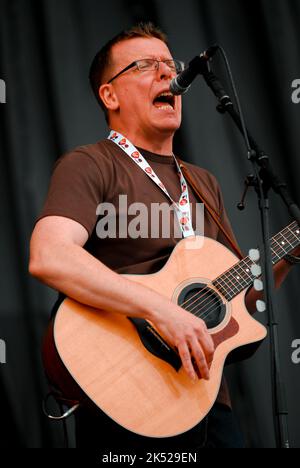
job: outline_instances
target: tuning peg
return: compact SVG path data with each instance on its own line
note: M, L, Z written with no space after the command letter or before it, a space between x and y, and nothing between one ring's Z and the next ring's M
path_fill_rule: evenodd
M249 256L252 262L254 262L254 263L260 260L261 256L260 258L260 251L257 249L251 249L249 252Z
M256 278L260 277L262 273L262 270L260 266L255 264L251 266L251 271L252 275Z
M257 279L255 279L254 284L254 289L259 292L263 291L264 287L263 282L261 280Z
M264 301L258 300L256 303L256 307L258 312L262 312L261 313L266 311L266 303Z

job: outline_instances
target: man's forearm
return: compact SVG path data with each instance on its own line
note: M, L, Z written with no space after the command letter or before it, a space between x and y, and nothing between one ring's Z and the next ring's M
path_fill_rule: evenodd
M143 317L150 320L155 318L155 311L162 308L162 303L168 299L151 290L120 275L110 269L91 255L81 247L76 245L61 245L42 253L44 259L32 260L30 267L31 274L47 285L86 305L137 317Z

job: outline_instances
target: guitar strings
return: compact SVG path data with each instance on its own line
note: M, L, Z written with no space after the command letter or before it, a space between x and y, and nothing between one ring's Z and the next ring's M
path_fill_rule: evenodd
M202 298L205 298L205 293L203 296L203 291L207 291L207 295L211 296L211 288L206 287L201 290L201 291L197 293L181 304L181 307L188 304L191 300L195 299L197 296L201 295ZM220 276L225 276L227 272L229 272L234 269L239 265L244 262L245 263L251 261L248 256L246 258L242 260L231 268L225 272ZM245 286L245 290L251 283L247 284L247 282L244 277L243 281L246 281L247 286ZM273 249L273 250L276 254L277 255L278 250ZM189 304L188 308L189 307L195 303L196 301L192 302L194 303ZM193 308L192 310L185 309L192 313ZM202 305L203 302L199 304L196 303L196 305ZM251 278L249 277L246 279L248 280ZM218 281L218 278L215 280L214 281ZM246 263L247 267L249 267L248 263L247 265ZM239 276L243 276L240 274L239 272ZM232 276L235 280L237 279L233 277L233 274ZM233 292L233 290L231 287L230 290L231 288Z
M196 306L200 305L200 306L205 305L206 309L210 304L214 304L216 296L214 296L207 298L212 300L210 302L205 304L205 300L199 303L195 300L187 307L189 307L194 304L196 305L191 309L186 308L185 310L186 310L193 313L193 309L194 310ZM248 275L247 274L247 278L243 276L243 281L247 282L246 283L241 290L237 289L235 292L230 286L230 288L235 295L237 295L249 286L250 286L252 281L252 277ZM197 295L201 295L203 299L204 298L209 295L211 296L212 295L207 293L210 292L215 292L213 289L209 288L205 288L202 290L195 294L194 299ZM209 317L209 313L208 315L204 317L195 313L193 314L203 319ZM201 294L203 290L207 290L208 292L203 295ZM199 313L203 309L203 307L198 310ZM225 299L226 301L226 297L221 293ZM205 309L205 313L209 310ZM251 261L249 258L247 261ZM238 276L241 276L240 272ZM246 265L249 267L248 263ZM235 279L232 274L232 276L235 280L236 278ZM246 263L246 259L244 262ZM223 279L222 282L224 282ZM210 285L212 284L211 282Z
M244 262L252 261L247 256L246 258L242 260L238 263L222 274L220 278L223 276L225 276L227 272L229 272L234 269L236 269L237 266ZM182 304L181 307L184 305L185 305L197 296L202 294L203 291L207 290L207 292L211 292L211 289L209 288L204 288L199 292L197 293ZM278 245L278 247L276 245L277 251L274 247L274 249L272 249L275 254L280 258L280 257L278 254L279 250L278 248L279 246L282 251L283 249L285 254L286 253L282 246L276 241ZM295 237L294 233L290 232L289 231L289 235L293 235L293 237ZM288 241L293 249L294 248L295 248L292 244ZM237 280L235 279L232 274L232 279ZM239 276L243 276L240 274L239 272ZM246 288L249 284L246 284L248 285L244 287ZM214 280L215 281L219 280L218 279ZM234 283L230 280L232 284ZM287 230L288 230L288 228L284 229ZM249 267L248 263L247 266L248 267ZM231 287L230 290L231 288L233 292L233 290ZM201 297L205 297L205 294L204 296ZM248 278L247 278L248 280L250 279ZM194 300L193 304L195 302Z
M221 277L226 275L226 273L227 273L234 269L243 262L249 261L249 257L246 257L239 262L238 262L226 271L219 277L215 279L214 281L218 280L218 278L222 278ZM194 296L193 296L183 303L182 305L184 305L191 301L194 297L199 294L198 292L195 296ZM279 258L279 255L277 255L277 251L276 250L276 254ZM203 290L201 292L205 290L203 288ZM272 250L275 251L275 249Z
M206 309L203 314L198 315L198 311L199 312L204 309L203 307L198 309L196 313L193 314L197 316L197 317L204 318L202 319L206 318L215 311L218 310L218 306L212 310L210 310L214 304L215 302L215 297L213 297L213 298L209 303L205 305ZM196 294L191 298L188 300L190 300L196 296L197 296L201 295L202 291L206 290L211 293L213 291L209 288L206 288ZM279 257L278 252L281 252L278 248L279 246L281 250L284 250L278 242L278 246L276 251L276 249L272 249L275 254ZM200 304L197 303L197 301L194 301L193 303L189 305L189 307L193 304L195 303L195 306L200 305L203 305L205 301L200 302ZM191 310L187 309L186 310L192 313L195 308L195 307ZM210 308L208 310L207 307L211 304L212 304ZM248 286L252 283L250 283L246 286ZM209 294L206 294L202 297L206 297L204 296ZM294 248L292 244L290 245Z
M210 300L210 303L206 304L206 308L209 306L207 305L213 304L211 305L210 309L207 309L205 311L203 315L198 315L198 313L194 313L194 315L203 319L206 318L212 313L218 309L218 306L212 310L210 312L211 307L212 307L214 302L215 302L215 298L213 298L211 302ZM278 252L280 252L279 248L279 246L281 250L284 250L278 242L278 246L276 251L276 249L272 249L275 254L279 257ZM197 301L192 302L196 304L196 305L203 305L205 301L201 301L203 302L199 304L197 304ZM204 308L202 306L202 309L200 307L197 312L201 312ZM194 308L190 310L186 309L188 311L193 313ZM202 293L201 292L196 294L194 295L196 296ZM246 286L248 286L252 283L250 283ZM208 287L209 291L211 291L210 287L209 289ZM290 245L294 248L292 245L292 244Z
M295 227L300 228L295 221L288 226L284 229L277 235L272 238L272 244L276 243L277 244L276 248L272 249L273 253L280 259L280 255L277 253L281 251L277 248L280 248L286 254L285 250L277 240L278 237L281 236L286 240L287 240L290 245L293 249L295 248L290 241L290 239L294 240L295 237L299 241L296 235L292 230ZM243 262L248 262L249 257L246 257L222 274L219 278L226 275L229 272L234 269ZM197 293L186 301L180 306L182 306L186 304L198 295L202 294L202 292L206 290L211 293L211 288L204 288L198 293ZM287 235L293 237L288 239L287 239ZM218 281L217 277L214 281ZM239 272L239 276L243 276L240 274ZM232 284L234 283L230 280ZM246 288L249 285L247 284ZM231 275L235 280L235 278Z
M185 306L194 299L192 303L187 306L190 307L194 304L194 307L190 310L186 307L185 309L200 318L206 318L215 311L218 310L218 306L212 310L210 310L215 303L216 296L212 296L213 289L206 287L191 297L182 304L181 303L181 307ZM273 237L273 242L278 244L272 251L279 257L278 252L282 253L282 249L285 253L285 250L277 240ZM225 275L232 270L233 270L243 262L245 263L252 260L247 257L238 263L225 272L219 278ZM291 236L287 240L291 247L295 248L290 242L290 240L294 240L295 234L289 230L288 226L282 233L288 230L288 235ZM201 296L202 302L197 301L195 297ZM202 306L195 312L193 312L197 306ZM206 309L203 314L200 312L204 310L204 304ZM243 281L247 282L244 277L242 277ZM244 287L246 289L251 283ZM211 299L210 302L204 303L208 300ZM233 293L237 291L232 290ZM209 309L206 308L211 305ZM219 280L217 278L215 281ZM239 276L242 276L240 273ZM204 297L207 296L207 299ZM232 277L236 280L233 276Z

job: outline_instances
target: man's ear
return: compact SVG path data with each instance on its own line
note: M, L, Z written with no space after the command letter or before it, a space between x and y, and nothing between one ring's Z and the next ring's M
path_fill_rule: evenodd
M108 110L117 110L119 107L119 102L116 94L112 85L108 84L104 84L100 86L99 91L99 96Z

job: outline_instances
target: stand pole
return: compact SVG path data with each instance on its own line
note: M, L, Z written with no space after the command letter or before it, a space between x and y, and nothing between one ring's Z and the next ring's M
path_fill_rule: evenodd
M270 343L272 386L273 413L276 443L277 448L290 448L288 426L288 414L283 380L281 376L278 331L278 325L275 310L275 286L270 238L270 225L269 216L270 208L268 194L271 187L276 193L280 195L290 214L300 225L300 209L292 199L288 190L287 184L281 181L275 174L270 164L269 157L258 146L243 124L242 120L236 111L231 100L223 88L218 78L207 68L205 72L202 67L199 73L202 74L206 82L218 99L220 104L217 108L219 112L225 114L227 111L243 135L245 130L249 140L248 145L248 158L252 163L258 182L257 191L259 205L263 238L264 254L264 267L265 299L267 308L268 320L268 324L270 331Z

